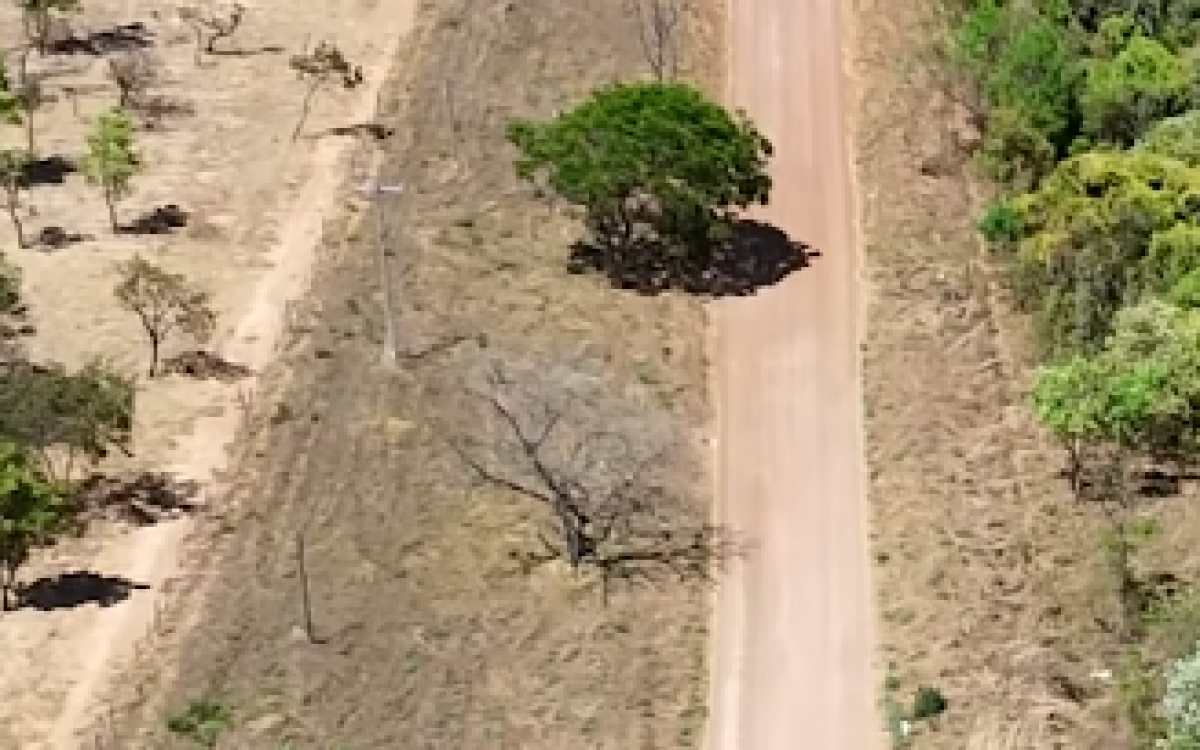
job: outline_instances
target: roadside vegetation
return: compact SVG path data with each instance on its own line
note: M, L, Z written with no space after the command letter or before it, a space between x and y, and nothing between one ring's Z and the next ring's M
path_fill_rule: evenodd
M1164 519L1178 518L1171 505L1194 502L1193 480L1200 448L1200 188L1200 7L1191 2L947 0L948 33L941 51L942 85L981 136L972 148L974 167L994 185L995 200L984 208L977 225L1004 271L1012 300L1027 317L1040 365L1032 372L1027 406L1061 448L1062 481L1082 507L1095 508L1101 538L1077 540L1103 550L1104 574L1115 605L1096 620L1111 642L1100 657L1113 677L1106 691L1069 690L1068 699L1080 704L1105 696L1123 708L1116 730L1140 747L1178 750L1200 746L1196 668L1200 643L1200 592L1195 571L1172 563L1163 538Z

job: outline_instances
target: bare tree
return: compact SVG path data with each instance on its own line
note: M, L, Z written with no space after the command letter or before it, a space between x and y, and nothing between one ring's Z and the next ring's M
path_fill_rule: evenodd
M146 54L136 50L131 50L110 55L107 59L107 72L109 78L117 88L119 93L118 107L125 109L136 108L140 103L145 93L158 81L160 73L160 65Z
M683 0L635 0L639 21L640 36L644 54L657 82L663 82L676 77L678 66L678 35L682 17L680 4Z
M312 51L290 57L289 65L306 84L306 90L302 103L300 116L291 137L293 141L298 138L308 117L313 99L320 90L338 82L346 89L354 88L364 81L361 67L350 62L338 46L328 41L321 41Z
M232 37L244 21L246 8L238 2L229 6L214 8L194 6L181 7L177 9L178 17L191 27L195 36L195 65L201 66L204 54L212 55L217 54L216 46L219 41Z
M534 362L500 364L493 361L467 389L472 401L482 409L474 434L449 441L453 449L480 479L542 507L550 534L539 535L546 554L529 556L533 560L562 559L576 569L587 566L602 572L604 579L650 577L657 571L671 571L682 577L703 577L732 551L727 534L707 521L704 506L688 496L687 465L692 457L671 415L655 407L621 395L602 377L585 374L579 369Z

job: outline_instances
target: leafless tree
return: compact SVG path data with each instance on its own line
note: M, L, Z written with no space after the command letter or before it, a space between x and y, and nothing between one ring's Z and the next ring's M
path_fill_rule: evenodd
M240 27L245 18L246 7L238 3L222 7L185 6L177 9L179 18L191 27L195 36L195 64L198 66L202 64L204 54L217 55L216 45L219 41L232 37Z
M662 82L676 77L678 65L678 35L682 18L681 7L682 0L634 0L637 10L643 51L657 81Z
M364 81L361 66L351 63L340 48L328 41L322 41L312 50L290 57L289 65L306 84L306 91L302 103L300 116L292 134L293 141L298 138L308 117L313 99L320 90L335 83L340 83L343 88L350 89L359 85Z
M131 50L110 55L107 59L107 70L109 78L118 89L119 95L118 106L122 108L136 108L140 103L144 95L159 79L161 66L149 56L139 51Z
M481 412L472 435L449 440L452 448L479 478L544 508L547 533L538 534L546 553L528 556L531 561L563 560L576 569L587 566L602 573L606 585L611 579L652 578L659 572L673 572L683 578L704 577L733 551L730 536L707 521L705 509L686 492L694 475L686 476L692 454L670 415L652 405L622 396L606 378L575 368L532 361L515 363L489 362L466 390Z

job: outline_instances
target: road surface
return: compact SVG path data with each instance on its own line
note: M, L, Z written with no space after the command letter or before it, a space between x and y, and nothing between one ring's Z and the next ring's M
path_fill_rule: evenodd
M871 666L874 646L863 471L858 333L858 257L847 109L849 86L843 82L843 0L732 0L730 4L731 43L730 100L746 111L776 147L772 204L754 213L820 252L810 266L756 295L714 304L715 394L718 415L717 464L718 517L742 532L753 547L743 560L735 562L719 593L710 750L872 750L880 746L882 722L874 707L879 686Z

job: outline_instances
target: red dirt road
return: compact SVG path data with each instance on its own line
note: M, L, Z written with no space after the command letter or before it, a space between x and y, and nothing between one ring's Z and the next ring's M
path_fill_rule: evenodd
M841 0L734 0L731 4L731 103L744 109L775 145L773 203L754 214L822 253L810 266L754 296L714 304L715 383L718 420L718 517L744 534L752 548L724 580L717 611L711 750L871 750L880 745L882 723L874 709L878 687L872 668L874 643L863 470L858 330L858 258L845 81Z

